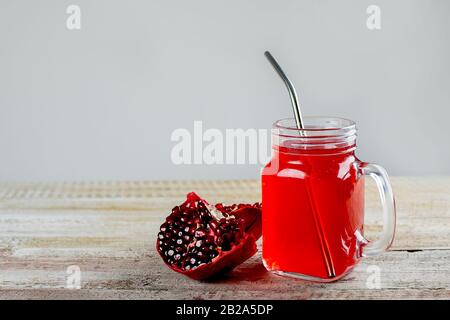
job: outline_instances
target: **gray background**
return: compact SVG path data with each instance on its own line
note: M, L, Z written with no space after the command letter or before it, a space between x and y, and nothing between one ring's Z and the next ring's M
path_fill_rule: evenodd
M286 92L263 56L263 51L269 48L280 61L300 91L305 114L342 116L355 120L359 126L358 157L384 165L392 175L450 174L450 61L450 0L352 1L244 1L240 0L140 1L44 0L36 1L0 0L0 181L62 180L256 178L260 168L254 165L176 166L170 162L171 132L178 127L192 129L194 120L203 120L205 128L269 128L274 120L289 116L291 111ZM369 31L366 26L366 7L374 3L381 7L382 27L381 31ZM78 4L82 11L82 29L70 32L66 27L68 4Z

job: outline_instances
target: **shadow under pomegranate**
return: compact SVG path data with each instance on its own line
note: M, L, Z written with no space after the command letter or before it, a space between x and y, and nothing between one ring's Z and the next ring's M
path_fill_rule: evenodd
M229 283L227 282L237 283L241 281L251 282L260 280L271 276L271 275L260 261L257 263L253 263L248 261L231 270L222 272L202 281L208 283Z

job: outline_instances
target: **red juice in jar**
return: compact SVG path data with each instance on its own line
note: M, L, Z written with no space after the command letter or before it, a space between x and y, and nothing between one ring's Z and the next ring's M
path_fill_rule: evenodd
M332 281L340 278L352 269L362 255L362 247L368 243L363 236L364 212L364 175L363 164L355 157L356 141L356 127L352 121L338 118L312 117L307 119L306 126L302 132L295 128L293 119L281 120L274 124L273 137L273 154L271 162L265 167L262 173L263 231L263 262L267 269L278 274L294 276L309 280ZM383 244L386 249L393 240L393 226L386 236Z

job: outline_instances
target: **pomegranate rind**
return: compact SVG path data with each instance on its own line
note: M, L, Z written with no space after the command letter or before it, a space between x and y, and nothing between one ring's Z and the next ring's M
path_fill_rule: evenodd
M243 208L238 209L231 213L233 215L237 218L243 219L245 223L245 233L253 236L256 241L261 237L262 233L262 213L261 209L249 205Z
M178 269L179 270L173 269L195 280L204 280L216 275L231 271L236 267L244 262L254 255L257 251L256 240L251 236L247 236L239 245L235 246L229 251L223 251L209 263L201 265L196 268L187 271Z

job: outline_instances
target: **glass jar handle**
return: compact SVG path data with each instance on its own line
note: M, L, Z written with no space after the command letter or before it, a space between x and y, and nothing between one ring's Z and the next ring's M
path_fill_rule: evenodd
M377 240L369 241L364 238L363 241L365 243L362 254L363 257L374 256L386 251L391 245L394 239L396 223L396 212L394 195L392 189L386 170L382 167L376 164L366 163L362 162L359 167L360 173L366 176L369 176L374 179L378 189L383 210L383 231Z

